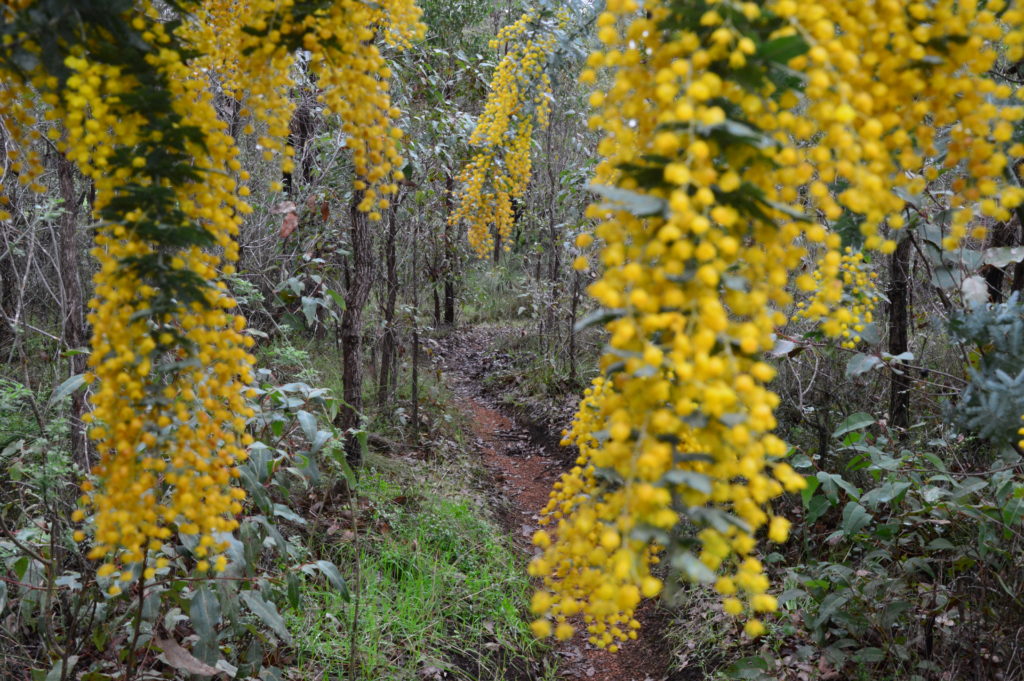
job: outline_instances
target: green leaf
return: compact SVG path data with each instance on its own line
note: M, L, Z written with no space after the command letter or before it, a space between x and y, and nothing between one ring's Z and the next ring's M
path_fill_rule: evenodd
M677 485L684 485L704 494L710 494L712 490L710 478L706 475L693 471L674 469L666 473L662 479L669 483Z
M63 659L57 661L47 674L44 681L59 681L63 678L72 679L71 672L76 665L79 658L77 655L70 655L67 659L67 670L65 673L65 663Z
M865 325L863 329L860 333L861 341L870 345L876 345L880 343L882 338L880 328L877 322L872 322Z
M880 662L886 659L885 651L877 647L868 647L857 650L853 655L851 659L855 662L862 663Z
M932 270L931 279L932 284L941 289L948 289L956 287L960 284L957 278L949 267L943 265L936 267Z
M862 412L857 412L847 417L837 428L832 435L833 439L838 439L847 433L856 430L872 425L876 422L875 418L869 414Z
M48 410L58 403L65 397L73 393L85 384L85 374L77 374L70 377L60 384L52 393L46 405L46 409Z
M822 471L818 471L817 477L821 483L823 491L830 500L834 502L838 500L838 488L842 489L853 499L859 499L860 495L860 491L854 486L839 475Z
M773 666L771 662L762 656L753 656L741 659L730 665L726 672L727 678L732 679L741 679L751 681L760 681L763 679L775 678L767 674L768 670Z
M293 610L298 611L301 601L301 580L298 574L294 572L289 572L286 579L287 599L289 604Z
M316 418L314 415L304 410L300 410L295 414L298 420L305 436L309 442L315 441L318 430L318 426Z
M809 476L805 478L806 484L803 490L800 491L803 504L805 508L809 508L809 505L814 493L821 484L817 477L811 477Z
M784 64L794 57L802 55L808 51L809 46L801 35L791 35L774 39L761 44L754 56L765 61L776 62Z
M314 568L320 572L334 588L338 590L344 601L350 602L350 594L347 583L334 563L326 560L319 560L305 567Z
M616 187L604 185L588 184L586 189L618 205L607 206L611 208L625 210L637 217L645 217L666 214L668 205L664 199Z
M847 378L851 378L859 376L885 364L878 356L862 353L857 353L852 356L847 363L845 373Z
M220 603L216 596L204 583L194 594L189 604L189 617L196 632L203 639L210 640L215 639L216 635L215 627L220 623Z
M257 590L245 590L239 594L241 599L250 610L254 614L286 643L291 644L292 638L283 618L279 613L275 604L264 600Z
M844 508L843 513L842 530L848 536L855 534L871 523L873 519L866 509L857 502L851 501Z
M671 563L672 567L684 573L689 579L705 583L709 583L715 580L715 574L702 562L691 553L687 551L683 551L672 556Z
M609 308L601 308L592 312L577 322L574 328L574 332L580 332L592 326L599 324L603 325L626 314L626 310L619 308L607 309Z
M273 508L274 515L285 519L300 525L305 525L306 521L303 517L299 515L286 505L278 503L274 503Z
M1016 247L1003 247L986 249L983 256L983 262L996 267L1001 268L1013 263L1024 261L1024 247L1020 246Z
M338 306L340 310L344 311L346 308L346 304L343 296L336 291L331 289L327 289L326 293Z
M806 523L813 523L819 519L833 505L827 497L819 495L811 498L808 504L808 508L806 518Z

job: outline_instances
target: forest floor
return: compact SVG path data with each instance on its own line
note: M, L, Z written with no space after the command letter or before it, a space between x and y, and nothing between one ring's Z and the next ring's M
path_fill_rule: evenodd
M539 512L546 503L553 484L566 469L571 457L556 447L560 435L514 417L501 408L483 386L492 352L493 339L481 329L469 329L452 335L441 345L439 363L472 432L474 448L493 480L495 496L492 501L519 551L524 568L536 549L529 543L533 534L539 527ZM586 679L594 681L670 681L669 664L670 653L666 642L659 635L659 614L655 604L647 601L636 615L643 625L638 640L627 643L617 654L601 650L586 642L580 634L568 641L556 644L552 652L557 658L560 679Z

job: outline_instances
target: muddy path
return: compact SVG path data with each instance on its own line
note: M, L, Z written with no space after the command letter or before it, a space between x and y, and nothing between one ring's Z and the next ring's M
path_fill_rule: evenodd
M487 336L459 331L443 345L438 359L459 407L471 426L474 446L493 481L497 507L501 510L503 522L520 550L524 569L536 550L529 541L538 527L539 511L546 503L553 484L565 469L568 457L553 444L557 441L558 433L538 433L535 425L518 422L493 402L483 390L480 377L489 350ZM653 604L648 602L636 614L643 625L638 640L630 642L615 654L595 648L578 633L574 639L556 645L551 654L555 656L560 680L588 679L594 681L670 681L668 670L669 652L658 633L659 618Z

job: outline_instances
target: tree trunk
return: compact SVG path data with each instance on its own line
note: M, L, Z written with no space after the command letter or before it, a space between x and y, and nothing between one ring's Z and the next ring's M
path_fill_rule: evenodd
M385 242L386 294L384 308L384 333L381 346L381 361L378 385L377 402L379 408L383 410L392 398L391 387L393 383L392 371L397 353L397 337L394 318L398 288L399 287L396 262L397 210L398 198L395 205L389 210L387 238Z
M455 241L453 232L455 228L446 219L444 233L443 279L444 283L444 324L450 327L455 324L455 284L454 280L456 257ZM452 198L455 188L453 176L449 173L446 177L446 191L445 196L446 214L450 216L452 209Z
M354 193L350 208L350 222L351 258L346 264L346 278L348 284L345 297L346 308L342 314L340 328L343 369L343 403L338 415L338 426L345 430L345 452L350 465L359 466L362 462L360 447L352 432L359 427L362 404L363 373L362 364L363 309L369 298L374 274L371 231L368 216L357 208L363 197L361 190Z
M888 352L893 355L898 355L909 350L909 290L911 251L912 244L909 238L905 238L900 241L891 258L890 271L890 282L888 296L890 301L888 325L889 329ZM910 419L909 409L910 405L910 377L906 372L898 373L894 371L891 375L890 390L890 428L904 430L909 427Z
M87 345L85 318L85 303L79 268L78 221L81 200L75 194L75 166L62 154L57 154L57 174L60 194L63 201L64 210L59 223L61 281L63 285L62 336L68 350L77 350ZM72 395L70 422L71 451L73 459L85 469L89 470L87 443L82 417L86 409L84 391L75 391ZM84 373L86 368L86 354L71 354L70 373L75 375Z
M419 398L418 364L419 358L419 335L418 318L419 308L418 257L419 249L414 247L413 252L412 275L413 308L412 329L412 339L413 343L412 352L411 418L413 426L414 441L418 446L419 440L419 414L418 410ZM418 243L419 228L418 221L414 227L414 244Z
M304 95L296 107L289 123L289 145L294 149L296 165L304 186L307 186L311 179L312 165L312 155L307 152L307 145L314 132L315 122L312 111L312 103ZM292 171L283 174L283 185L284 191L290 198L294 199L297 192Z
M14 259L14 250L11 243L11 238L16 231L15 221L20 216L16 200L17 182L12 182L13 187L9 191L10 204L6 208L12 217L7 221L0 223L0 228L4 229L0 246L0 350L5 356L13 346L16 331L12 323L16 309L17 274ZM0 124L0 149L7 149L6 132L4 126Z
M569 379L574 387L578 379L577 373L576 356L576 332L575 327L577 318L580 283L580 272L573 270L573 282L571 296L569 327L569 348L568 352L569 356Z

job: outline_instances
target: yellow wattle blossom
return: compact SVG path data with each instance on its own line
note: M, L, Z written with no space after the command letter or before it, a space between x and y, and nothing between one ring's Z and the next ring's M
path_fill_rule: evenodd
M115 566L139 563L158 551L174 532L197 535L196 557L213 556L224 550L226 535L236 528L244 492L230 484L238 474L234 465L246 459L245 419L253 414L245 399L252 374L251 339L241 334L245 320L229 311L236 306L216 277L238 257L236 237L242 217L250 209L240 198L229 165L239 151L217 117L210 94L173 49L154 49L148 60L153 70L166 78L173 112L183 124L201 131L201 139L184 143L184 149L206 173L171 185L184 220L201 226L210 242L222 251L220 257L194 244L175 249L142 232L148 218L141 208L124 215L135 223L100 225L92 252L99 264L88 318L93 330L89 363L93 385L90 434L101 457L93 471L99 484L83 497L94 527L90 558L106 561L99 574L111 572ZM135 86L118 66L90 60L86 55L65 60L71 72L57 104L68 131L61 149L96 186L95 212L102 214L132 186L145 186L151 182L146 158L136 156L124 166L117 161L124 148L157 148L164 142L162 130L124 104L120 96ZM183 299L166 308L167 292L150 283L144 261L166 257L172 270L196 283L196 300ZM145 18L146 31L155 46L168 43L163 24Z
M527 12L517 22L503 28L491 43L492 50L503 44L508 50L493 74L487 101L469 142L479 149L457 177L462 186L457 206L449 218L450 225L467 222L470 245L480 257L485 257L493 248L496 234L505 240L507 249L514 221L513 202L525 195L532 171L531 146L534 131L548 128L551 107L551 81L545 70L548 58L556 43L555 31L565 28L570 15L564 8L550 18L535 11Z
M848 248L840 255L836 250L830 250L819 260L817 270L811 275L804 275L796 281L798 286L812 292L809 301L797 303L795 318L822 320L821 328L827 335L838 338L842 346L851 349L857 345L866 326L874 322L874 310L881 297L876 284L878 276L865 261L864 254Z
M578 464L557 483L543 517L556 527L531 573L545 578L547 617L561 624L565 601L586 615L592 642L605 647L626 639L635 594L657 593L647 566L682 515L699 524L700 553L670 552L674 565L700 579L725 571L720 587L729 613L768 612L776 607L760 562L753 556L759 527L774 541L784 541L790 527L767 506L779 493L803 488L803 479L779 459L787 449L771 432L778 398L764 387L775 371L760 359L792 298L787 288L810 243L825 246L817 273L796 282L814 293L800 314L825 319L823 330L851 345L870 321L879 295L861 254L840 251L840 237L804 217L811 206L833 221L846 210L860 215L867 248L890 252L895 244L878 234L883 220L899 229L906 195L920 194L937 175L925 162L944 153L943 164L967 170L955 183L951 232L944 245L953 249L967 232L977 203L985 216L1005 221L1024 196L1003 182L1012 127L1024 110L1009 100L1011 91L988 78L1000 41L1022 56L1021 13L1000 0L982 5L942 0L932 3L783 0L674 11L676 3L611 0L597 22L602 49L591 54L582 82L595 82L597 69L611 70L613 84L591 95L592 127L603 132L596 182L651 197L662 207L640 217L613 204L592 205L587 216L599 220L602 274L589 293L614 314L602 375L586 395L567 439L581 450ZM771 51L798 55L784 58L803 81L773 78ZM751 618L745 629L752 637L764 632L764 624Z
M402 132L394 123L401 112L393 106L389 95L391 71L376 39L379 35L391 46L405 48L425 34L421 10L413 0L382 0L374 4L355 0L336 0L312 8L287 0L207 0L200 5L193 21L185 25L183 33L202 55L192 66L218 75L225 93L245 105L243 111L265 124L266 132L257 139L266 160L277 159L285 173L294 170L294 150L288 146L289 123L295 107L289 92L298 86L301 70L316 84L318 98L327 113L339 115L346 138L345 145L351 150L357 188L365 191L360 210L376 215L396 191L404 161L398 148Z
M236 144L214 107L210 76L217 73L228 96L249 92L247 103L268 128L260 142L269 157L281 154L285 171L292 165L285 142L291 109L286 97L297 50L302 48L306 67L316 78L325 108L345 118L357 174L366 190L363 211L384 205L400 176L399 131L391 122L399 115L387 95L388 69L373 38L378 34L399 47L422 34L420 11L411 0L388 0L370 5L349 0L324 3L212 1L188 3L192 11L180 24L163 22L157 7L148 1L112 19L133 35L120 60L110 58L108 30L79 17L75 42L60 44L67 54L60 72L48 73L52 59L27 60L18 52L40 52L31 35L4 41L0 54L2 114L32 141L34 121L27 111L37 99L50 108L46 117L63 121L65 133L48 135L95 187L96 238L92 254L99 264L88 319L93 331L89 363L92 412L86 416L100 458L72 519L89 522L93 541L88 557L103 561L97 575L131 582L136 571L122 568L146 562L145 577L168 565L164 543L189 535L197 573L224 570L228 534L237 527L245 492L232 485L252 437L245 433L253 358L243 319L219 276L234 273L239 225L251 208L241 197L249 195ZM36 16L7 11L0 18L5 27L17 22L40 31ZM41 165L30 156L18 170L27 178ZM33 67L26 75L18 69L27 62ZM87 540L86 533L78 529L75 541Z

